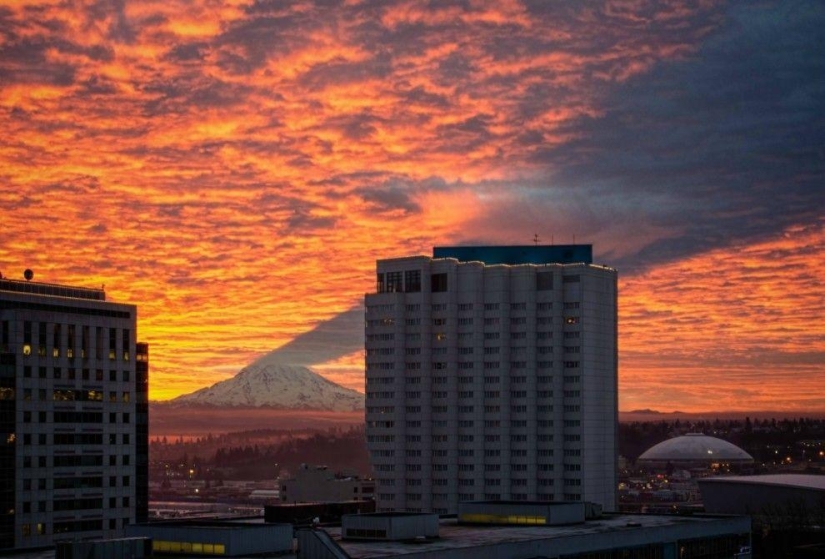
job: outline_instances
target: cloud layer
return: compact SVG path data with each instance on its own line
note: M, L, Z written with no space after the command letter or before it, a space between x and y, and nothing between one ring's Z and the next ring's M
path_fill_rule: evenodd
M106 286L112 299L140 303L140 337L152 344L153 398L167 398L225 378L255 358L357 305L371 284L375 258L428 252L431 246L463 242L526 243L537 232L545 242L593 242L600 261L618 267L626 281L622 316L634 316L622 334L623 407L700 408L695 372L721 364L713 342L693 334L700 325L684 321L688 365L656 344L660 326L640 301L656 301L677 315L696 311L696 292L679 288L668 276L711 260L735 276L734 258L753 250L759 265L821 251L825 172L825 9L818 2L486 2L342 1L293 2L236 0L223 2L26 2L0 7L0 203L4 224L0 268L7 276L31 266L43 280ZM763 350L743 349L740 375L757 382L769 362L777 380L803 366L811 377L825 381L823 366L808 356L825 351L823 337L802 346L785 347L781 332L768 329ZM800 329L805 322L791 311L793 299L772 282L822 284L823 272L800 257L799 265L749 277L706 312L722 315L731 298L762 292ZM332 363L329 375L356 388L361 382L357 354ZM756 307L744 305L731 323L749 333L763 323ZM663 405L652 387L669 379L687 384ZM691 281L712 289L720 277L701 265ZM788 408L796 395L776 382L769 389ZM777 257L767 248L794 239ZM806 308L823 309L813 290ZM718 380L731 390L746 381ZM767 388L752 400L763 406Z

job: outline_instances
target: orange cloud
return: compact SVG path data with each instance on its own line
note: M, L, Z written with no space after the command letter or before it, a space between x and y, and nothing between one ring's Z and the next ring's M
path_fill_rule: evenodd
M472 2L463 8L400 2L375 8L368 2L345 2L334 9L305 2L144 2L93 8L65 2L16 3L0 8L0 124L0 200L4 229L0 260L5 275L30 266L45 281L97 286L105 283L111 299L139 304L139 337L151 344L151 398L166 399L225 378L253 359L358 303L371 286L376 258L429 251L431 246L472 238L514 243L542 227L589 237L621 257L681 232L678 225L653 223L632 227L632 217L607 221L559 202L577 199L558 172L584 148L575 144L589 132L583 126L609 113L609 87L644 75L658 65L691 57L721 20L717 5L608 3L598 8L570 5L526 6L519 2ZM760 339L773 352L821 351L798 317L811 316L781 292L776 275L789 278L803 266L767 268L769 248L760 244L739 251L739 267L713 252L717 267L729 269L738 287L710 305L705 289L718 276L703 258L678 262L623 281L623 407L634 407L665 382L642 349L651 348L690 362L723 359L722 347L751 356ZM358 387L357 355L328 366L329 375ZM715 334L676 343L701 314ZM790 231L794 248L808 241L808 233ZM701 407L695 400L675 395L674 405ZM548 160L547 150L579 150ZM680 282L687 265L696 279ZM780 315L784 324L762 322Z

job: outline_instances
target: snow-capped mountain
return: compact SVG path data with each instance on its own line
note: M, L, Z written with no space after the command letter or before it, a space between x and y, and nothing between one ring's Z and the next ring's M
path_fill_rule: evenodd
M345 388L328 380L306 367L298 365L289 365L272 362L271 354L261 358L243 369L234 377L172 400L171 405L194 405L228 407L265 407L283 409L337 411L356 411L364 409L365 395L356 391Z

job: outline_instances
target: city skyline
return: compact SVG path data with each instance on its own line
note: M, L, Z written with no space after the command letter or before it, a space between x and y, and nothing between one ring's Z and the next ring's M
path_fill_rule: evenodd
M428 253L435 244L530 244L537 233L542 244L593 243L595 261L619 270L619 409L825 411L825 302L822 288L825 278L825 67L825 7L815 2L662 3L598 2L572 5L525 2L420 5L414 2L237 2L223 4L148 2L77 7L27 3L0 8L0 120L7 131L0 143L0 200L4 229L0 250L0 274L17 279L30 267L39 281L95 287L105 284L109 300L139 304L138 328L153 350L150 397L163 400L223 380L262 355L329 323L343 329L324 338L326 347L339 340L341 352L312 367L336 382L363 391L363 349L353 349L350 329L367 292L373 291L375 259Z

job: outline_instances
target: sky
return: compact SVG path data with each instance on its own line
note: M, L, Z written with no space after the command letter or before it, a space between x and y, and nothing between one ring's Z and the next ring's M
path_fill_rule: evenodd
M0 0L0 274L14 278L30 267L39 281L105 287L109 300L139 304L138 338L151 344L151 398L166 399L224 380L264 353L318 338L329 351L317 353L313 367L332 380L363 391L363 294L373 289L375 259L430 253L432 245L532 243L593 243L596 261L620 271L620 409L825 411L825 4L818 1L461 1L114 0L33 2Z

